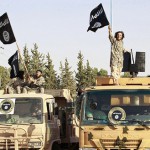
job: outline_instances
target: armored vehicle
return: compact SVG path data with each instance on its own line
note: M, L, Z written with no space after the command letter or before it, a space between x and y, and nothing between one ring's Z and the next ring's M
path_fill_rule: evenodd
M150 150L150 78L144 78L140 77L134 78L120 78L118 86L113 85L113 78L102 78L98 77L96 81L97 85L86 89L79 98L81 106L80 114L79 145L79 150L117 150L121 149L126 150L124 149L131 150Z

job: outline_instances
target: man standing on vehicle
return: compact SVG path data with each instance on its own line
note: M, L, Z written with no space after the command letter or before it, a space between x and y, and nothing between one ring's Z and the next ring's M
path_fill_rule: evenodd
M118 79L120 78L123 66L123 54L125 51L123 44L124 35L125 34L121 31L116 32L114 37L113 38L112 31L110 25L108 27L109 34L109 38L111 43L111 56L110 61L111 73L114 79L114 84L118 85Z

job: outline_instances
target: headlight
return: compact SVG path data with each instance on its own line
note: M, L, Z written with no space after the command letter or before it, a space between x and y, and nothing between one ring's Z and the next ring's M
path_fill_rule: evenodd
M28 145L30 147L41 147L42 145L42 143L40 142L29 142Z
M98 150L95 148L79 148L79 150Z

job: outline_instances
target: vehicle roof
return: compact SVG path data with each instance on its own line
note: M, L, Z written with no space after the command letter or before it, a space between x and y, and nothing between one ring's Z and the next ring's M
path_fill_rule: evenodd
M49 98L55 98L53 96L48 94L35 93L29 94L31 93L27 94L6 94L0 95L0 98L12 98L25 97L31 97L32 98L33 97L46 99Z
M71 98L70 90L68 89L45 89L44 93L46 94L50 94L54 96L55 97L64 97L68 102L71 101L72 101L72 96Z
M150 90L150 84L149 86L137 85L131 85L121 86L123 85L119 86L107 85L109 86L96 86L90 87L85 89L85 91L94 90L113 90L113 89L117 90L126 89L130 89L130 90L132 89L135 90L133 89L138 90L143 89Z
M150 90L150 78L148 77L144 77L128 78L119 78L118 80L118 84L120 85L114 85L113 80L113 78L109 77L97 77L96 80L96 86L95 86L88 88L84 89L87 90L110 90L117 89L115 90L128 89L138 90L143 89Z

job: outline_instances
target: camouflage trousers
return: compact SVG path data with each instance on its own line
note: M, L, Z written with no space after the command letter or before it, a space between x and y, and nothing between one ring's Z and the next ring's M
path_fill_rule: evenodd
M5 89L5 94L14 94L15 93L20 94L22 90L22 87L20 86L15 87L17 88L10 87L12 86L7 86Z
M39 93L43 93L44 95L44 88L43 87L31 88L27 86L23 87L23 93L28 93L28 92L33 90L38 92Z
M120 78L122 70L123 67L120 65L121 66L117 65L119 66L115 65L117 66L111 66L111 74L115 80L118 80Z

